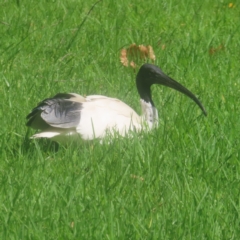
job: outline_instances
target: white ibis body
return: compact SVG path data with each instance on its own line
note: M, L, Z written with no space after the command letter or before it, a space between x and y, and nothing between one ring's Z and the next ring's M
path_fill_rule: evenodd
M139 70L136 77L136 84L138 92L140 96L140 102L142 109L142 115L140 116L129 106L120 100L99 95L91 95L86 97L73 93L59 93L53 97L45 99L37 105L27 117L27 126L40 130L37 134L33 135L32 138L49 138L56 141L61 141L70 136L79 136L85 140L91 140L95 138L104 138L107 134L111 134L116 132L125 137L129 132L151 129L158 124L158 112L154 105L151 94L151 85L158 84L167 86L181 92L191 98L201 109L206 116L206 110L196 96L186 88L176 81L164 74L161 69L154 65L150 64L143 64Z

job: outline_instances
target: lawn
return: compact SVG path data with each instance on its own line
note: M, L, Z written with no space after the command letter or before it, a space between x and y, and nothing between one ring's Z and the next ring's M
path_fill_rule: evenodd
M117 1L107 0L96 2L96 0L84 1L69 0L49 1L17 1L2 0L0 4L0 117L1 121L0 140L0 239L131 239L240 239L240 70L240 3L222 0L204 1L177 0L161 1ZM134 43L152 46L156 57L155 63L167 74L183 84L199 97L209 114L206 118L192 100L173 90L162 86L153 86L153 99L159 112L159 128L147 133L136 134L130 139L115 139L101 143L97 140L64 146L45 140L28 140L35 131L26 127L26 115L38 102L59 92L75 92L83 95L98 94L119 98L134 108L140 114L139 98L135 85L136 69L123 66L120 61L120 51Z

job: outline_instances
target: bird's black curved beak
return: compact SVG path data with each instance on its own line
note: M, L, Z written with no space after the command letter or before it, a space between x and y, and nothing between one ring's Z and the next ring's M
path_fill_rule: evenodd
M200 107L206 117L207 115L207 113L204 107L198 98L189 90L178 82L169 77L162 72L158 79L158 84L163 85L176 90L184 94L190 98Z

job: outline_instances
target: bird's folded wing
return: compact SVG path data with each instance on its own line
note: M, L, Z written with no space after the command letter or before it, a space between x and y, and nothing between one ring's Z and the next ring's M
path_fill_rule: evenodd
M27 117L28 123L27 121L27 126L37 129L43 130L50 127L50 126L58 128L71 128L75 127L79 124L81 115L82 104L85 100L85 98L79 95L75 94L64 94L60 93L53 97L54 98L49 98L44 100L38 104Z

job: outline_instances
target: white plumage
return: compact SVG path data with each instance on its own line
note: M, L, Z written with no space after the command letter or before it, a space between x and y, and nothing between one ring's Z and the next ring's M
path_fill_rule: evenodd
M206 112L200 101L188 90L180 84L163 73L158 67L151 64L144 64L140 69L137 75L136 81L138 92L140 96L140 102L142 110L142 116L140 116L129 106L120 100L99 95L93 95L85 97L74 93L60 93L53 97L44 100L38 104L27 117L28 121L26 125L41 131L33 135L32 138L50 138L53 140L62 142L67 137L80 137L85 140L91 140L95 138L103 138L108 134L112 135L116 132L123 136L132 131L138 131L152 128L158 125L158 114L151 97L151 92L150 88L152 84L161 84L175 89L185 94L191 98L196 102L206 115Z
M94 95L86 97L86 101L83 105L81 122L76 129L83 139L104 138L107 132L108 131L115 131L124 136L128 130L140 129L141 125L141 119L134 110L127 105L123 102L117 99Z

